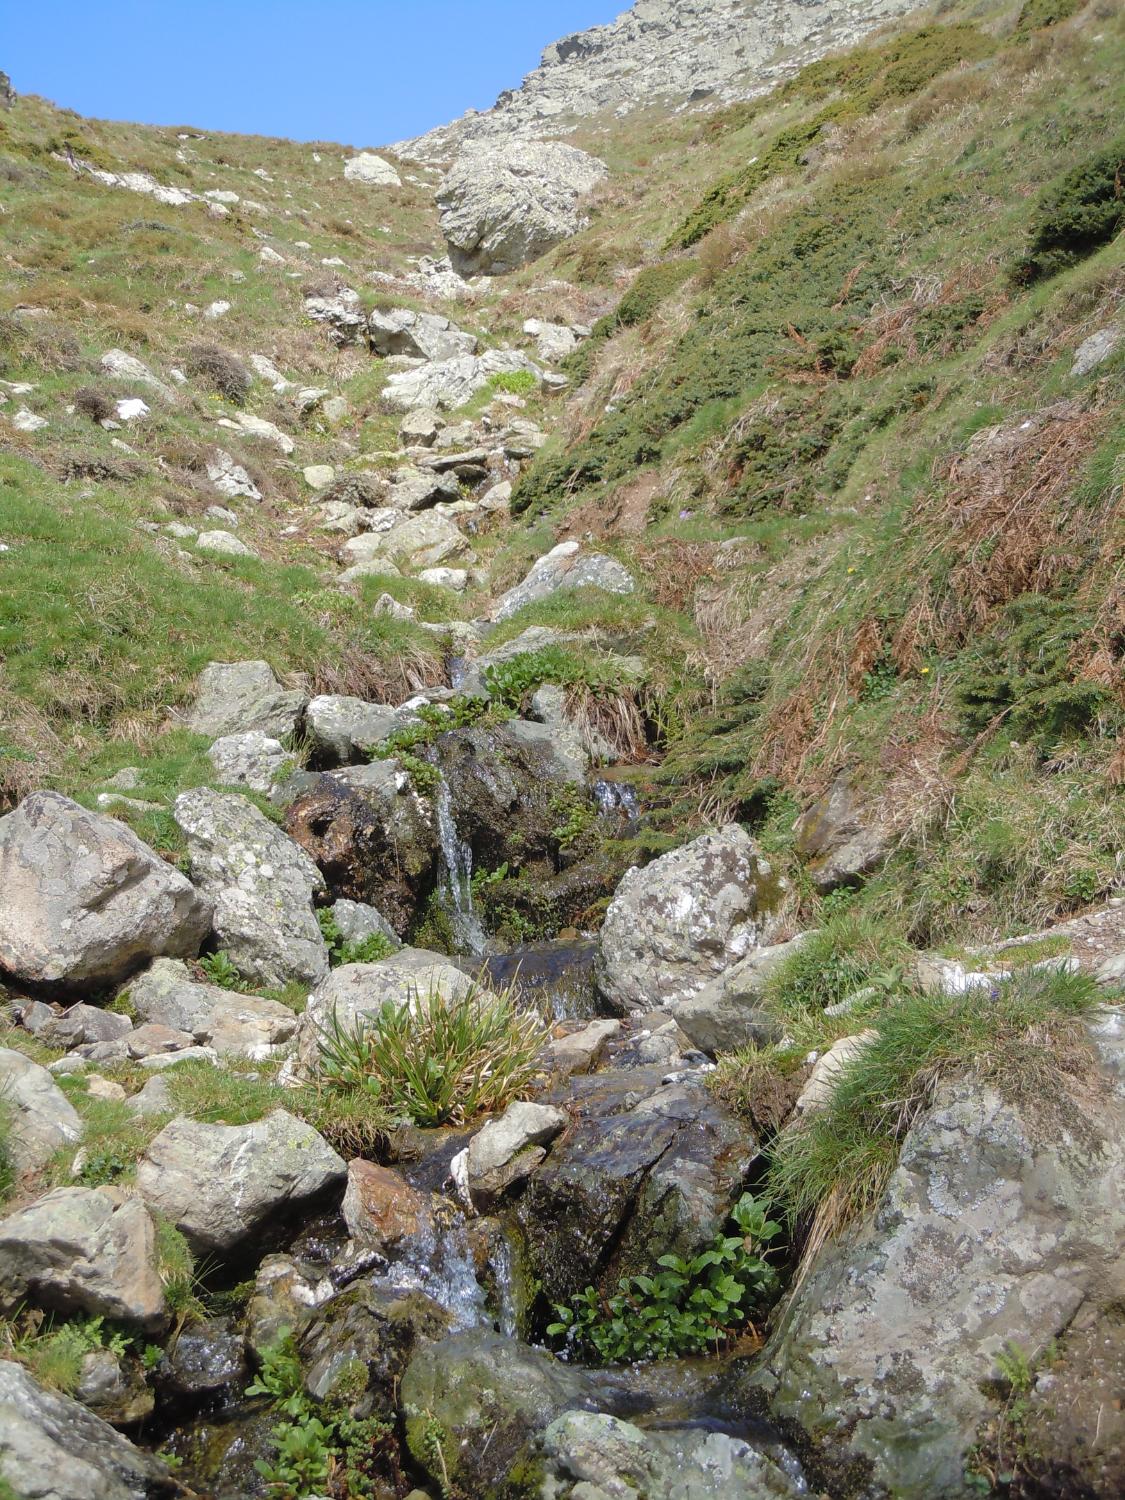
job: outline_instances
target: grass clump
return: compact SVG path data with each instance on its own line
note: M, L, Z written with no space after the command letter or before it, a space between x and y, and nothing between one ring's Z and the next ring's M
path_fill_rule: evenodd
M765 989L765 1003L789 1025L803 1015L819 1016L826 1008L844 1001L861 989L872 987L884 992L900 981L908 950L907 943L884 925L866 916L847 912L829 918L822 928L811 933L771 974Z
M896 1165L903 1139L943 1079L971 1073L1010 1100L1064 1110L1068 1094L1088 1088L1094 1060L1084 1029L1085 1018L1105 999L1089 977L1055 969L1031 969L997 982L989 992L976 987L959 996L905 989L878 1017L878 1035L843 1069L827 1104L775 1139L767 1181L771 1199L794 1221L813 1221L813 1243L876 1206Z
M461 997L450 996L433 986L426 993L413 989L405 1005L387 1001L377 1014L346 1025L334 1014L320 1036L320 1070L328 1089L345 1095L367 1093L392 1115L422 1126L460 1124L485 1111L499 1110L524 1092L538 1071L538 1059L547 1036L546 1024L536 1012L518 1010L513 989L493 993L473 986Z
M770 1220L751 1194L745 1193L731 1211L735 1233L719 1233L708 1248L690 1261L670 1253L659 1258L657 1274L621 1277L616 1292L603 1298L592 1285L575 1298L573 1306L557 1306L557 1320L546 1329L549 1336L564 1339L567 1353L602 1364L714 1353L748 1324L755 1312L768 1306L778 1291L778 1276L767 1260L769 1242L780 1233L780 1225Z
M49 1320L44 1323L41 1313L26 1311L9 1321L0 1320L0 1347L5 1357L23 1365L44 1385L68 1395L73 1395L80 1384L85 1357L92 1352L105 1348L119 1358L129 1350L129 1340L122 1332L106 1329L103 1315L55 1323Z

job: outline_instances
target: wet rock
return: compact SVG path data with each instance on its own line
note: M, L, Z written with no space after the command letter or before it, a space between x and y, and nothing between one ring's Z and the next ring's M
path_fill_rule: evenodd
M119 982L147 959L160 954L194 956L211 926L211 909L205 897L121 822L89 811L55 792L35 792L0 821L0 967L24 982L61 990Z
M876 1213L819 1250L759 1363L732 1378L733 1404L766 1397L775 1416L799 1425L815 1444L825 1445L837 1472L864 1470L871 1486L901 1495L964 1496L963 1460L991 1406L983 1388L993 1376L994 1357L1010 1340L1028 1350L1039 1349L1084 1310L1105 1307L1125 1293L1120 1247L1125 1230L1125 1212L1117 1189L1125 1162L1125 1073L1121 1070L1125 1031L1118 1011L1093 1034L1103 1062L1100 1091L1075 1102L1063 1097L1006 1104L992 1088L967 1080L943 1085L933 1106L913 1127Z
M545 1147L565 1128L568 1117L562 1110L553 1106L517 1101L508 1106L502 1115L488 1122L471 1138L466 1163L469 1189L474 1205L485 1212L513 1185L526 1179L546 1157Z
M260 1234L283 1209L288 1213L303 1210L343 1181L346 1165L313 1128L279 1108L258 1122L242 1126L211 1125L186 1119L174 1120L153 1140L137 1168L137 1190L151 1209L174 1222L197 1254L224 1254L242 1245L248 1237Z
M306 711L306 730L316 763L323 767L346 765L368 760L371 752L384 743L394 731L410 720L394 708L345 695L322 695L311 700Z
M779 965L797 949L808 935L803 934L787 942L756 950L726 970L690 997L675 1004L672 1009L676 1022L694 1046L711 1057L737 1050L749 1044L764 1045L780 1040L781 1029L777 1021L762 1005L769 978Z
M262 984L282 986L291 980L314 983L328 971L327 950L313 908L314 898L325 891L324 879L307 853L241 796L199 788L179 795L174 805L174 817L187 839L192 878L214 903L213 928L219 943L240 972Z
M244 1340L220 1321L211 1320L190 1324L181 1329L158 1368L158 1378L163 1388L176 1397L199 1398L241 1383L247 1371L247 1363Z
M77 1401L39 1385L29 1373L15 1363L0 1360L0 1470L15 1495L46 1500L168 1500L180 1491L162 1460L140 1450Z
M315 1282L308 1277L291 1255L277 1254L268 1256L261 1262L256 1274L254 1291L247 1305L244 1323L246 1342L257 1358L261 1358L264 1350L279 1340L286 1330L300 1340L318 1308L336 1293L327 1279Z
M565 541L537 560L523 581L502 595L493 608L492 619L497 622L505 620L530 603L537 602L559 591L593 588L617 594L633 593L635 585L628 571L615 559L599 554L581 554L579 542Z
M611 1497L659 1496L661 1500L711 1500L718 1494L755 1500L795 1500L809 1491L802 1481L747 1441L722 1432L695 1428L644 1430L614 1416L601 1413L567 1411L547 1428L543 1441L552 1494L563 1500L607 1500Z
M599 991L617 1014L657 1007L673 1008L700 992L708 983L771 937L769 910L776 900L779 882L747 833L734 823L719 831L704 835L623 877L607 913L600 939L596 975Z
M191 732L216 737L256 731L280 740L294 733L307 701L305 693L284 689L264 660L232 663L211 662L200 675L195 703L184 723Z
M396 932L404 932L435 883L439 843L431 809L394 761L377 761L352 773L319 776L286 810L286 831L316 863L334 896L373 906L384 913Z
M318 1036L335 1016L341 1026L351 1028L360 1018L377 1015L385 1004L406 1005L419 993L424 994L433 988L454 999L464 996L471 988L472 981L443 955L408 947L377 963L344 965L333 971L310 995L305 1013L300 1022L297 1058L303 1068L315 1071L319 1052Z
M441 1308L421 1294L400 1295L362 1282L340 1294L315 1314L301 1341L306 1390L317 1400L330 1399L340 1386L349 1392L348 1406L362 1417L374 1410L389 1412L397 1404L398 1386L419 1339L435 1340L447 1332L448 1318ZM357 1389L357 1371L362 1370L366 1382Z
M714 1102L701 1079L662 1086L663 1066L571 1078L563 1087L576 1117L572 1127L530 1179L517 1210L532 1273L539 1279L546 1304L565 1303L588 1285L609 1285L620 1275L651 1271L662 1254L673 1253L689 1258L707 1246L722 1225L758 1146L745 1127Z
M544 1059L546 1067L552 1075L563 1077L590 1072L601 1058L607 1045L621 1030L621 1022L614 1020L595 1020L577 1030L554 1038L545 1050Z
M110 1193L94 1189L62 1186L0 1221L0 1303L9 1315L27 1301L65 1314L83 1312L154 1329L164 1320L164 1289L156 1264L154 1224L138 1199L115 1201Z
M262 794L268 793L298 765L297 757L285 750L280 741L257 730L221 737L207 751L217 779L227 785L245 786Z
M358 1158L350 1161L342 1211L350 1235L361 1249L375 1250L388 1259L404 1253L413 1245L421 1243L431 1250L435 1239L433 1209L429 1196L410 1186L397 1172Z
M16 1173L34 1172L44 1166L59 1148L79 1142L84 1129L80 1116L47 1070L18 1051L0 1048L0 1096L4 1101L9 1118L8 1156Z
M568 144L525 140L468 145L447 173L437 192L441 228L449 246L454 267L462 274L502 274L533 260L589 223L579 205L607 173L603 162Z
M527 1446L562 1412L593 1405L588 1378L544 1352L480 1329L422 1347L411 1361L402 1380L401 1397L406 1416L407 1443L414 1459L437 1481L446 1470L449 1483L482 1500L493 1493L493 1487L510 1478Z
M129 999L137 1015L143 1020L187 1032L190 1041L213 1046L218 1055L231 1054L265 1059L295 1036L298 1018L289 1007L271 999L234 992L194 980L186 965L170 960L158 960L130 986Z
M155 1402L154 1393L146 1382L136 1361L125 1362L107 1348L90 1350L83 1358L80 1379L74 1395L80 1402L105 1420L115 1425L133 1425L141 1421L152 1412Z
M888 831L875 822L859 800L845 771L837 777L829 791L809 808L794 824L797 852L809 863L809 872L818 891L825 893L843 886L854 886L883 862L888 850Z

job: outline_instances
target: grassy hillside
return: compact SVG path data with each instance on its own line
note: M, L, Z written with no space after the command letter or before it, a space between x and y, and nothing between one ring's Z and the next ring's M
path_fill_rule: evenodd
M790 875L805 920L821 909L793 851L793 818L846 769L867 817L886 826L893 858L856 900L929 942L1031 926L1100 898L1121 882L1125 826L1125 606L1121 397L1125 343L1083 377L1069 375L1077 345L1122 317L1121 8L1104 0L946 4L788 81L765 99L719 112L586 121L574 138L610 164L589 229L542 260L446 306L411 281L419 255L441 254L430 171L402 162L400 189L344 181L344 148L91 122L29 97L0 115L0 378L34 386L0 410L0 799L45 782L86 797L121 764L142 764L154 796L206 777L202 748L169 720L207 659L258 656L316 686L394 699L444 673L442 638L371 610L387 588L431 621L474 617L559 537L593 537L635 570L637 595L563 595L506 621L495 640L538 622L591 631L648 657L645 848L682 839L719 814L747 821ZM487 342L516 341L528 315L597 323L571 362L571 397L529 409L555 433L518 485L514 519L473 539L488 576L459 598L403 578L335 587L335 539L315 527L301 467L329 461L341 476L391 465L397 421L380 407L385 365L362 349L337 350L304 312L304 295L348 284L373 301L443 310ZM265 497L239 529L257 559L191 553L165 527L200 518L217 497L200 476L216 442L247 468ZM166 383L175 367L190 374L169 400L105 376L98 361L112 347L138 356ZM239 199L169 204L100 182L80 165ZM113 434L94 423L98 399L133 394L150 400L150 420ZM292 458L224 425L243 411L274 421L298 441ZM293 393L308 384L347 398L344 416L300 415ZM246 362L264 353L295 386L279 396ZM21 433L7 419L26 402L50 427Z

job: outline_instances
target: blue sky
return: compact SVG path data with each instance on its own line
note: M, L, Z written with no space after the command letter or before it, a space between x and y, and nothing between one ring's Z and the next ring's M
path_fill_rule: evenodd
M536 64L544 45L566 34L613 19L631 0L365 0L101 0L1 0L0 61L18 92L37 93L84 115L157 124L191 124L210 129L375 145L409 137L459 116L467 107L486 108Z

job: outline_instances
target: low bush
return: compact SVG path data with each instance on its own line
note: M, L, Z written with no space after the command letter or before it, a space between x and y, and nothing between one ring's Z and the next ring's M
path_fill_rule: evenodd
M185 370L199 379L211 390L233 403L241 405L253 382L251 374L233 353L215 344L201 343L187 348L184 357Z
M557 1320L546 1329L549 1336L563 1339L566 1352L579 1358L605 1364L623 1361L643 1361L714 1352L770 1305L778 1289L778 1276L766 1259L769 1244L781 1231L747 1192L731 1210L735 1233L717 1235L709 1248L689 1261L672 1254L659 1257L659 1273L620 1278L617 1291L604 1298L591 1285L575 1298L573 1306L557 1306Z
M1122 180L1125 173L1125 138L1120 138L1067 172L1044 196L1031 228L1027 253L1014 269L1015 282L1025 284L1050 276L1087 257L1116 236L1125 224L1125 191Z
M437 988L412 992L405 1004L386 1003L377 1015L345 1025L335 1014L320 1035L320 1071L327 1088L347 1094L366 1093L393 1116L409 1119L421 1127L464 1122L483 1112L500 1109L524 1092L538 1071L540 1053L547 1038L546 1024L536 1012L517 1009L514 990L491 992L473 987L460 998L450 997Z
M114 416L116 409L114 400L104 392L93 387L82 387L74 393L73 402L76 410L96 424L109 420Z

